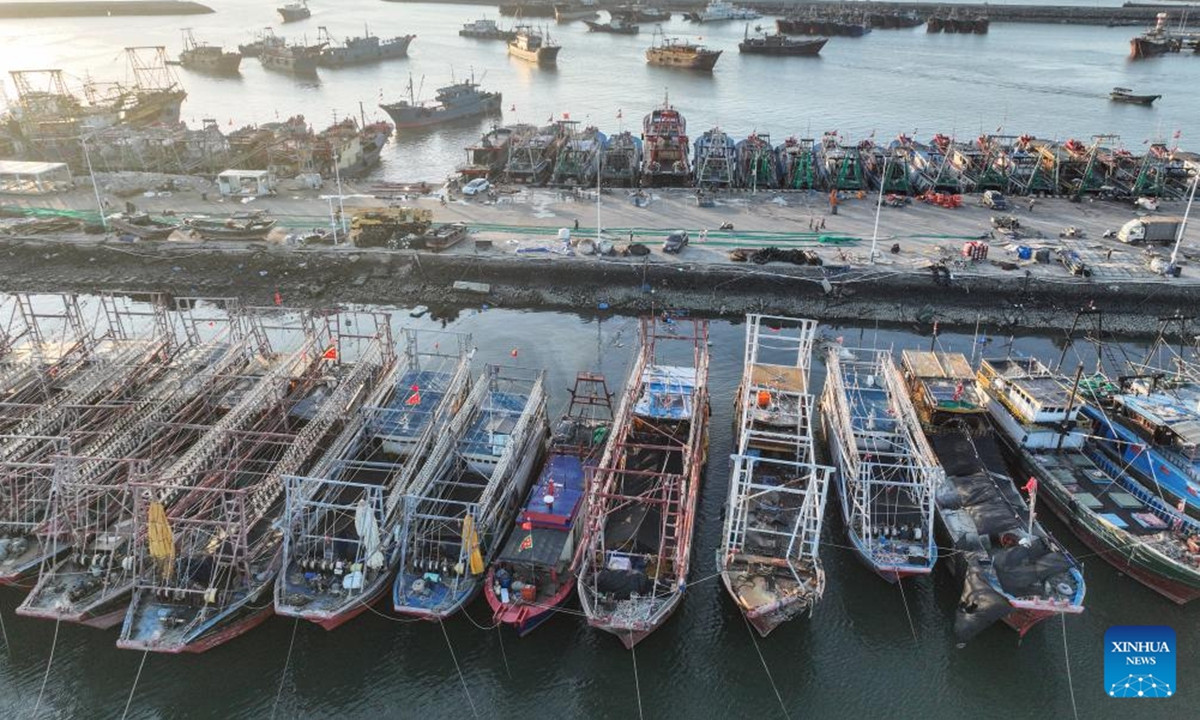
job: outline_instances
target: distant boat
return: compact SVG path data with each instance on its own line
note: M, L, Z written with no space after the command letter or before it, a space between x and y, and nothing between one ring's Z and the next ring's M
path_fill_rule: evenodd
M184 44L184 50L180 53L179 60L181 66L187 69L230 74L237 73L239 68L242 57L241 53L224 51L222 47L199 42L194 37L190 29L185 29L183 38Z
M742 20L757 19L763 17L757 11L736 6L731 3L720 0L712 0L702 11L687 13L684 18L697 22L710 22L732 20Z
M277 12L281 15L284 23L299 21L311 17L311 12L307 5L307 0L300 0L297 2L291 2L277 8Z
M780 56L817 56L829 40L823 37L802 39L794 39L782 34L765 34L761 36L750 37L747 29L747 34L738 46L741 53Z
M567 3L554 5L554 15L558 23L567 23L576 20L599 18L599 14L594 5Z
M535 30L530 26L516 26L516 37L507 44L508 54L519 59L543 65L555 65L561 47L547 36Z
M166 238L178 227L178 223L174 223L155 220L145 213L123 214L107 217L108 224L123 235L131 235L143 240L161 240Z
M264 46L259 58L260 63L266 68L303 75L312 75L316 73L317 62L325 45L320 44L311 46L297 45L289 45L281 43L276 45Z
M501 110L502 93L481 91L473 76L470 80L451 84L437 89L434 103L426 104L418 101L414 93L410 76L408 87L409 99L380 105L393 121L398 129L420 127L443 123L456 119L494 113Z
M268 27L255 34L255 39L250 43L238 45L238 49L243 57L259 57L266 48L271 47L278 47L286 45L286 40L284 37L275 35L272 28Z
M613 14L610 23L601 23L591 20L583 20L589 29L589 32L596 32L616 34L627 34L632 35L640 32L640 26L629 20L625 17Z
M1162 97L1160 94L1150 95L1141 95L1133 94L1130 88L1114 87L1110 95L1110 100L1121 103L1145 105L1148 106L1153 104L1153 102Z
M482 18L469 23L465 23L459 31L459 36L488 40L502 40L509 41L516 38L516 32L512 30L502 30L495 21L487 18Z
M390 59L407 57L408 47L416 35L404 35L385 40L370 34L367 29L364 36L347 38L342 44L335 44L327 29L323 26L319 28L318 42L323 46L317 59L317 66L335 68L372 63Z
M646 49L647 64L707 71L711 71L720 57L722 50L711 50L703 46L692 44L676 38L668 38L662 34L661 42Z

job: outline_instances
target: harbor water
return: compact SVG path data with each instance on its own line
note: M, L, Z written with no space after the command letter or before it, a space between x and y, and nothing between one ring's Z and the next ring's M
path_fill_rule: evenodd
M1193 716L1195 649L1200 640L1193 608L1178 608L1097 559L1045 511L1043 521L1084 563L1088 587L1085 613L1038 625L1023 641L999 623L964 647L956 647L951 624L959 589L946 569L897 587L877 579L849 550L831 495L821 552L828 578L828 590L811 618L796 618L761 640L750 629L713 574L729 474L735 390L742 370L744 326L724 321L712 323L710 458L701 494L692 572L685 600L677 614L631 654L609 635L588 629L575 602L525 639L494 628L483 600L443 624L397 619L383 605L333 632L280 618L202 656L145 655L114 648L116 633L15 617L20 591L0 588L6 645L0 656L0 716L31 717L44 681L38 717L119 717L129 701L129 717L464 718L473 715L493 717L639 717L639 706L645 717L779 717L781 700L791 717L912 717L1045 718L1080 717L1180 718ZM599 369L619 389L637 346L636 318L480 308L452 313L446 328L473 334L478 360L547 368L552 408L561 409L574 372ZM1165 623L1178 632L1180 692L1169 700L1138 702L1109 699L1103 689L1103 635L1108 626ZM943 333L937 340L943 349L988 355L1026 353L1056 362L1062 345L1048 336L997 337L984 327L987 343L975 343L971 333ZM823 327L820 332L851 347L926 348L932 340L907 328ZM1093 346L1078 340L1066 353L1064 367L1095 363ZM397 325L440 329L443 319L412 319L402 308L392 316ZM814 391L820 390L824 364L814 361Z
M243 59L239 76L221 77L175 68L189 95L182 117L194 127L211 118L225 130L303 115L317 131L348 115L387 120L377 105L406 97L410 74L417 99L432 100L436 88L473 75L486 89L503 92L503 116L402 134L384 149L380 180L442 180L466 159L464 149L495 123L543 123L566 115L612 134L623 128L640 131L641 118L666 95L686 115L692 138L717 125L737 138L758 131L779 142L791 135L810 137L837 130L854 142L872 136L883 144L902 132L925 140L937 133L969 140L982 133L1023 134L1061 140L1113 133L1136 155L1148 140L1166 139L1194 149L1200 137L1195 87L1200 87L1200 62L1188 54L1130 61L1128 41L1140 28L993 23L987 35L927 34L923 26L905 30L877 30L861 38L832 37L818 57L777 58L738 54L737 42L758 26L774 32L774 19L697 25L676 14L663 32L724 51L712 74L647 66L644 55L654 28L646 23L637 36L588 33L585 24L538 20L562 46L557 68L538 67L507 56L504 43L458 37L462 24L486 16L510 27L513 18L499 18L496 6L342 0L312 3L312 19L281 26L274 4L211 0L215 14L179 17L132 17L7 20L0 25L0 65L9 95L15 94L7 70L62 67L73 81L126 79L122 47L163 44L174 59L182 48L181 26L190 25L197 39L233 50L267 25L291 41L316 42L319 25L339 40L368 31L383 38L415 33L407 58L369 66L321 70L315 78L299 78L263 68L255 58ZM1115 85L1164 96L1151 108L1110 102L1107 95Z

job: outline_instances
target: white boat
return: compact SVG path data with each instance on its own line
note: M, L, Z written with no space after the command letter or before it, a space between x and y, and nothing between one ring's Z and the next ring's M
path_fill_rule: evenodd
M761 18L761 14L751 9L736 6L731 3L720 0L712 0L702 11L691 13L685 16L695 22L707 22L733 20L749 20Z

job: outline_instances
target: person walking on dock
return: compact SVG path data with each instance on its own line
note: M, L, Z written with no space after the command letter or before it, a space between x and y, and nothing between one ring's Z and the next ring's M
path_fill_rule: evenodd
M830 191L829 201L830 207L830 215L838 215L838 204L839 202L837 190L835 189Z
M1029 200L1028 204L1028 208L1029 212L1033 212L1036 201L1036 198L1032 197Z
M575 220L574 218L574 229L577 230L579 229L579 221L577 217Z
M823 231L826 227L825 217L822 217L820 221L818 229ZM834 214L836 214L836 206L835 204L834 209L835 210Z

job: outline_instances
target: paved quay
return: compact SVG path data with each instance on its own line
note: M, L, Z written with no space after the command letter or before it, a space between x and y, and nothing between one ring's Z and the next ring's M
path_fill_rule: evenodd
M1118 328L1146 331L1144 319L1192 306L1200 294L1200 227L1190 222L1180 252L1181 277L1166 277L1151 270L1149 257L1169 255L1170 248L1131 247L1105 236L1144 211L1127 202L1063 198L1015 199L1014 208L1001 213L981 206L977 196L964 196L961 208L936 207L919 201L880 210L874 263L869 256L879 195L844 196L833 216L827 195L815 192L716 193L712 207L700 207L692 190L647 190L641 200L628 190L604 191L599 201L600 237L623 251L631 239L649 249L649 255L598 257L570 250L557 238L560 228L569 228L575 241L597 238L595 192L501 187L493 198L453 196L443 205L437 187L424 194L364 183L343 185L342 200L347 217L363 207L398 204L430 208L436 222L464 222L473 230L468 240L442 254L316 245L288 246L285 231L330 227L337 191L281 189L276 196L244 200L220 199L207 181L179 177L170 193L117 193L124 178L101 179L104 201L117 208L127 201L155 215L224 214L258 208L277 218L281 227L264 243L212 243L180 238L157 243L124 243L111 236L74 234L0 239L10 260L0 274L3 289L156 289L185 294L235 292L267 296L284 291L318 302L389 302L399 304L498 304L586 309L604 301L615 309L677 304L716 314L741 312L748 308L804 309L835 317L907 322L939 317L953 323L981 317L1006 325L1035 327L1090 303L1108 307ZM810 250L821 259L821 267L731 261L730 250L765 247ZM0 202L95 215L96 200L88 184L66 194ZM692 244L676 256L660 252L667 231L688 230ZM1090 277L1073 276L1057 259L1058 250L1075 251L1091 271ZM991 216L1002 214L1018 218L1021 237L1007 238L992 227ZM964 259L962 246L973 239L989 243L986 261ZM484 298L452 288L460 279L490 285ZM1018 257L1021 246L1051 251L1048 264ZM1163 202L1154 215L1183 215L1185 202ZM1072 226L1077 237L1059 237Z

